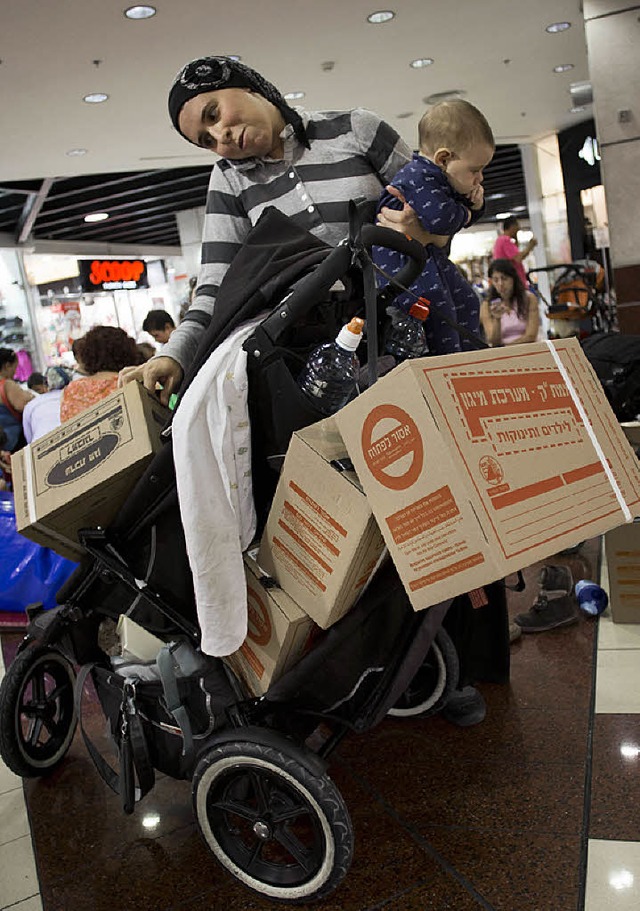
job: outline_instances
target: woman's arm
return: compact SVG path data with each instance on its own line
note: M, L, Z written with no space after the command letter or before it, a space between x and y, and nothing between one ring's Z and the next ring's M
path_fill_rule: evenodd
M14 380L6 380L5 385L5 390L8 402L14 410L20 414L23 412L25 406L35 395L22 389Z
M492 347L496 347L502 345L501 330L501 321L500 316L495 314L491 308L491 303L487 300L483 300L480 307L480 322L484 332L487 343Z
M531 342L536 342L540 324L538 299L531 292L527 292L528 311L526 328L523 334L507 344L521 344Z

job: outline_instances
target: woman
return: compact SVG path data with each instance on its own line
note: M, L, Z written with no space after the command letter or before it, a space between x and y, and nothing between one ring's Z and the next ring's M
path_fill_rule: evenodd
M487 342L493 347L527 343L537 341L540 322L537 297L526 290L512 261L507 259L497 259L490 264L488 272L490 283L486 299L482 302L480 310L480 320Z
M18 355L10 348L0 348L0 426L5 432L6 438L5 449L10 452L14 452L23 443L22 422L22 414L27 403L33 398L33 394L24 390L14 380L14 376L18 367Z
M60 417L62 422L66 421L92 406L112 392L116 390L119 371L125 367L140 364L140 355L135 340L120 328L108 326L96 326L74 343L74 351L81 377L73 380L64 388L60 405Z
M64 388L68 385L72 378L71 372L60 366L52 366L47 369L46 376L48 390L32 399L26 406L23 413L23 430L27 443L32 443L59 426L61 422L60 413L60 407Z
M154 390L158 381L163 385L162 400L167 402L194 356L202 330L209 323L221 281L240 246L267 206L275 206L301 227L334 246L348 234L348 200L362 198L377 200L382 188L410 158L410 150L393 129L374 114L363 109L338 112L301 112L290 107L277 89L254 70L227 57L207 57L192 61L180 71L170 91L168 106L173 126L187 141L222 156L213 168L207 198L200 274L194 299L183 321L172 334L161 354L136 370L122 372L121 383L142 378L147 389ZM428 239L408 205L401 211L386 210L380 223L420 238L424 244Z

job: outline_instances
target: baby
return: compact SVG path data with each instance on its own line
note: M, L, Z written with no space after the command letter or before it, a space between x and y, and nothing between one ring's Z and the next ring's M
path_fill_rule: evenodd
M411 290L419 297L425 297L430 301L431 313L425 324L430 355L447 354L478 347L439 317L445 317L476 335L479 328L479 301L475 292L448 257L452 236L462 228L475 223L484 212L483 170L492 159L495 149L493 134L487 120L477 108L463 100L450 100L433 106L421 119L419 125L419 151L414 153L411 161L398 172L379 200L378 211L385 206L398 209L406 202L415 212L424 230L432 235L427 245L428 258L423 271ZM389 275L397 274L404 262L404 257L394 251L377 247L373 252L375 262ZM402 292L393 303L407 311L417 298ZM387 284L383 276L378 284Z

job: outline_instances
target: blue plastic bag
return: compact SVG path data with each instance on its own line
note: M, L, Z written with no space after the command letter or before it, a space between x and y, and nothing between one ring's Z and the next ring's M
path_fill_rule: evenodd
M17 532L13 497L12 493L0 492L0 611L11 612L21 612L29 603L41 601L48 610L56 605L55 596L57 591L76 568L77 564L36 543L29 540Z

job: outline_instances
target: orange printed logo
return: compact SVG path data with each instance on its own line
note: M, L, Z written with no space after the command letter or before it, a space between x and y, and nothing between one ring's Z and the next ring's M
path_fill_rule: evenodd
M482 477L488 484L495 485L500 484L504 478L504 474L501 464L494 458L485 454L479 461L479 467Z
M375 406L368 415L363 425L361 437L362 450L367 467L375 479L386 488L393 490L404 490L412 486L420 475L424 460L424 450L422 438L417 426L411 417L400 407L389 403Z
M247 590L248 602L248 628L247 637L257 645L263 647L269 643L272 633L272 628L271 619L267 608L257 592L253 588L249 586Z

